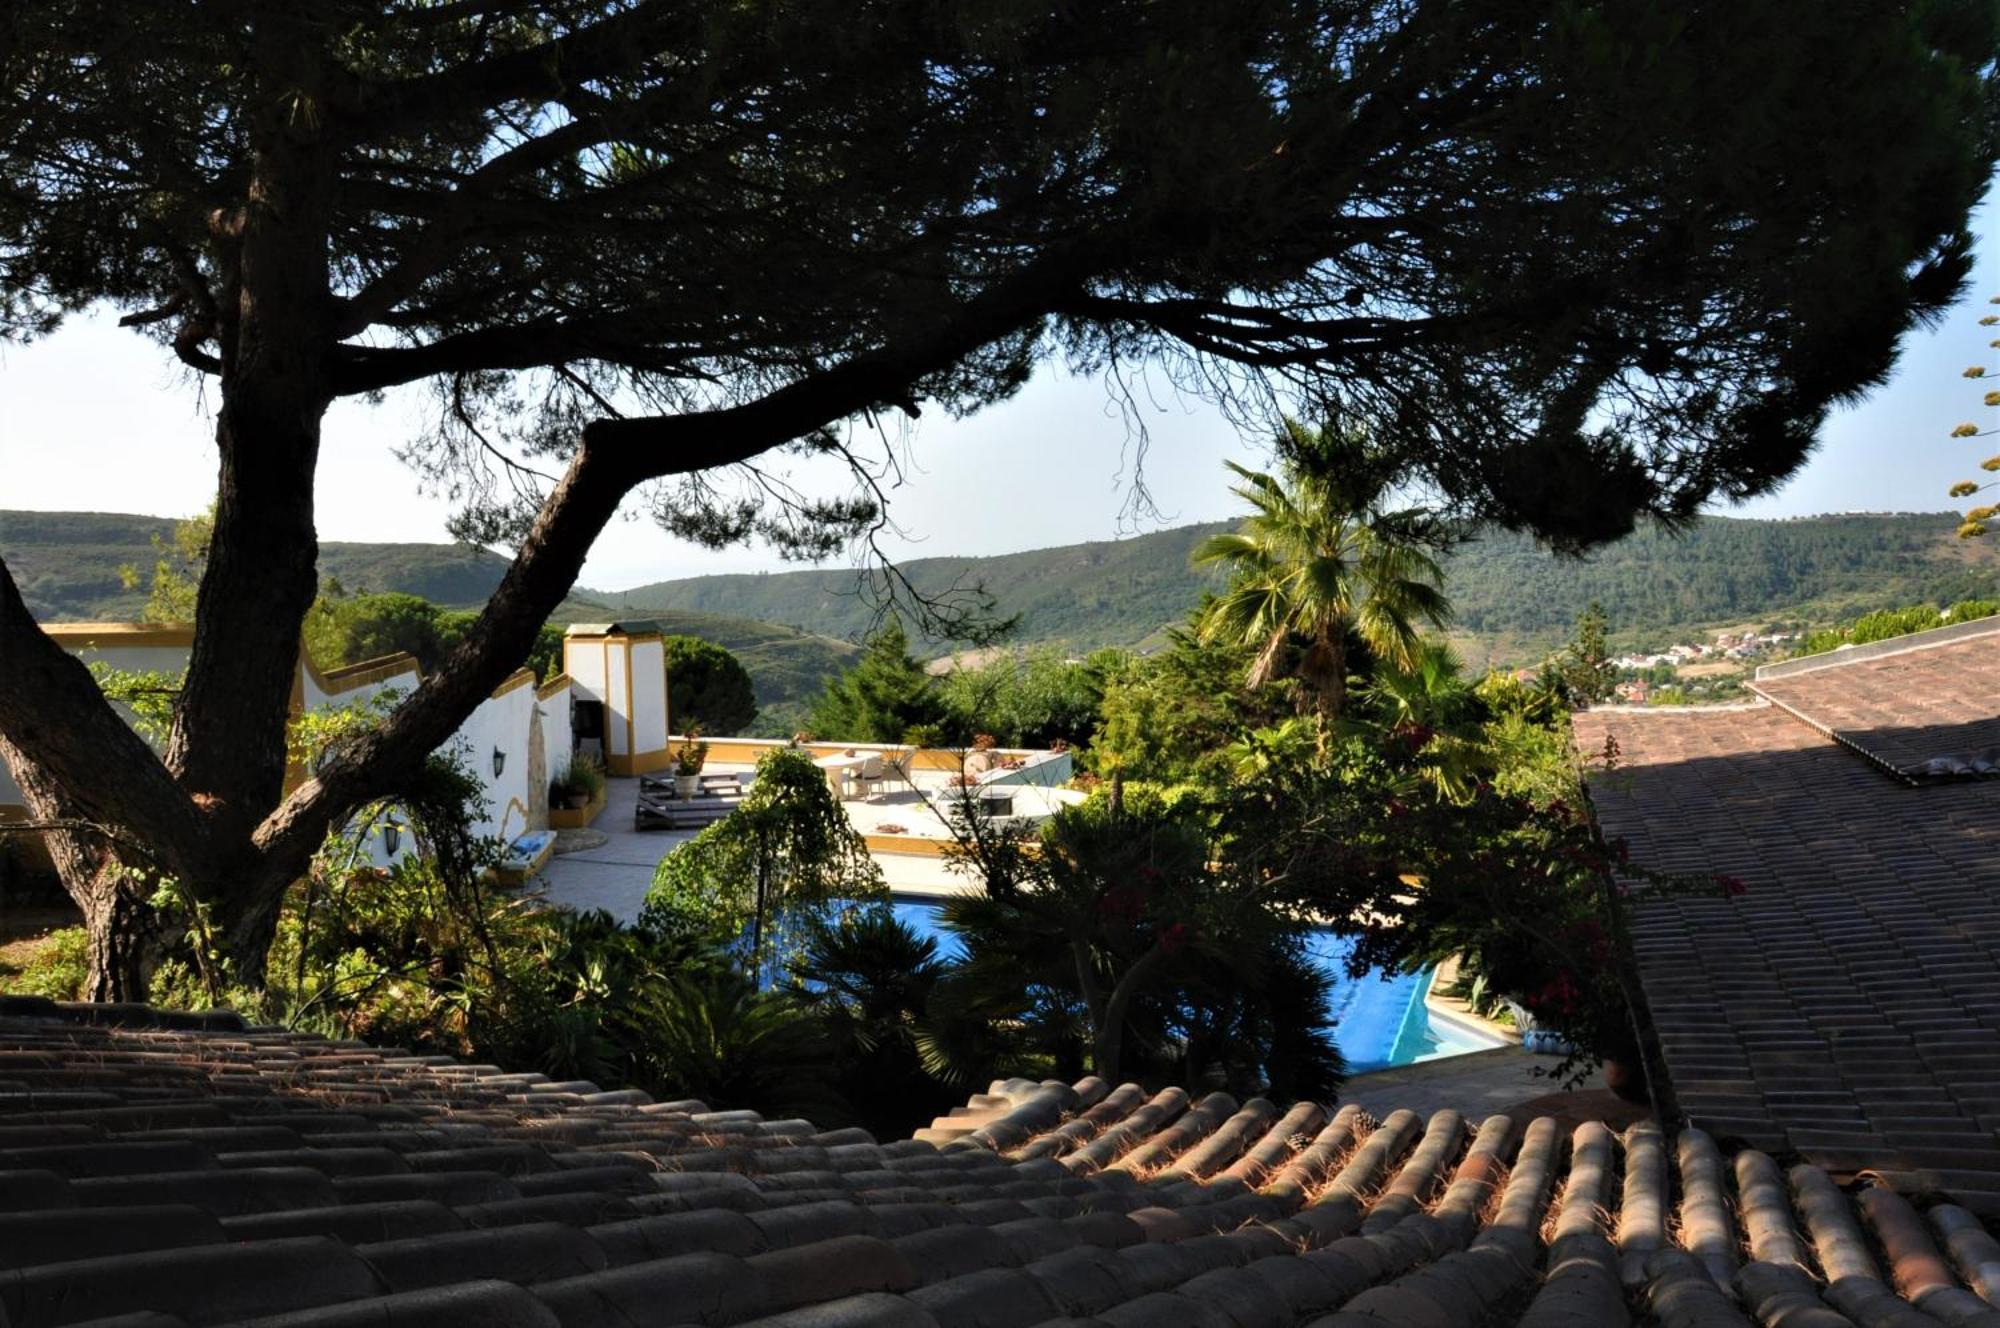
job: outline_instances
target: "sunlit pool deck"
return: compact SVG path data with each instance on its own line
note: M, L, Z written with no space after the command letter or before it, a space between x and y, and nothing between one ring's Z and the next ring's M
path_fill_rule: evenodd
M1328 933L1314 938L1313 956L1334 981L1331 1009L1338 1041L1353 1073L1364 1074L1508 1045L1490 1027L1449 1013L1429 999L1435 974L1347 976L1348 940ZM870 849L896 899L897 915L951 954L958 942L937 923L938 904L947 896L977 889L976 879L956 867L945 852L957 839L945 818L962 791L951 786L952 770L913 770L914 789L903 785L841 803ZM637 917L658 860L694 836L693 830L637 832L632 827L638 780L613 778L608 785L608 805L595 827L607 837L605 845L555 857L537 881L551 903L580 909L603 908L625 922ZM1082 795L1069 790L1032 785L983 786L978 793L1007 800L1003 818L1037 822ZM748 764L710 762L704 773L750 773Z

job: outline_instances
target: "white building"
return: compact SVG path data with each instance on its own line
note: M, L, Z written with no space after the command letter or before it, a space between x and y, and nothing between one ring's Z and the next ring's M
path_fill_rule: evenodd
M612 632L566 642L566 659L597 670L590 685L578 685L565 673L539 685L525 667L507 679L469 715L447 746L484 785L486 807L475 832L508 840L547 827L549 779L570 762L574 750L573 715L581 710L598 729L616 734L605 761L616 771L664 764L666 718L664 656L658 633L634 635ZM57 624L43 630L77 656L121 670L177 674L185 668L193 634L189 627L140 624ZM398 654L325 672L301 650L293 697L296 712L362 704L383 694L408 695L422 682L421 670L413 656ZM0 762L0 822L26 819L22 796L9 771Z

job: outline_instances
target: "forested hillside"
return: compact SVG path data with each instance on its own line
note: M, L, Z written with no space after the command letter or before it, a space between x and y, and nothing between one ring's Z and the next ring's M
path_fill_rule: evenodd
M1137 644L1185 615L1208 581L1190 569L1189 556L1196 542L1228 524L1211 523L1174 528L1115 541L1093 542L983 558L951 557L917 559L901 564L901 571L920 594L937 597L982 584L997 597L999 616L1020 615L1019 641L1033 643L1053 642L1081 648ZM626 612L671 608L727 613L853 639L865 635L877 617L877 600L862 593L861 578L852 570L809 571L701 577L656 583L606 596ZM946 648L949 643L920 642L932 649Z
M130 565L148 573L156 556L152 538L169 539L175 522L169 519L125 514L0 511L0 550L32 613L44 621L123 620L137 615L146 601L146 589L128 590L122 584L119 568ZM456 544L390 544L329 542L321 544L319 566L322 578L333 577L346 592L395 591L414 594L443 605L464 606L482 603L498 583L508 560L490 551Z
M119 568L132 565L146 575L157 557L152 538L171 539L172 519L120 514L0 511L0 550L31 611L41 621L121 621L141 616L147 590L124 587ZM817 692L825 679L847 667L860 652L849 643L784 627L716 614L673 610L651 613L668 632L703 637L735 653L750 673L760 706L784 724L790 711ZM380 544L328 542L320 547L320 574L338 581L346 593L402 591L448 607L476 607L488 597L508 563L498 553L451 544ZM580 589L555 615L558 622L601 620L618 614L594 592Z
M1581 560L1558 559L1520 537L1496 533L1473 541L1451 557L1449 589L1458 613L1459 640L1474 662L1530 663L1565 638L1578 613L1594 599L1606 606L1616 646L1665 645L1704 627L1782 620L1824 625L1878 609L1993 595L2000 587L2000 544L1954 539L1954 514L1855 514L1768 522L1709 517L1679 535L1650 529ZM982 584L996 596L1001 615L1020 614L1019 643L1057 643L1073 649L1143 644L1186 614L1208 582L1188 566L1192 546L1227 523L1207 523L1136 536L993 557L917 559L902 570L928 596ZM853 654L842 642L861 639L876 620L877 608L853 570L812 570L663 581L620 592L579 589L558 618L657 617L674 630L709 637L742 656L766 705L804 697ZM44 619L120 618L136 615L144 595L122 589L119 565L150 566L152 534L167 535L173 523L159 518L100 514L0 512L0 548L33 610ZM506 565L499 554L444 544L329 544L322 548L321 569L349 590L401 590L454 606L482 602Z
M1449 586L1461 631L1499 659L1523 662L1563 639L1577 615L1593 600L1605 605L1618 646L1667 645L1691 628L1788 619L1822 625L1870 611L1922 602L1941 604L1991 594L2000 580L2000 549L1987 542L1956 539L1956 513L1843 515L1771 521L1709 517L1682 534L1646 529L1583 560L1558 560L1520 536L1494 535L1475 541L1451 560Z
M1947 602L1994 591L2000 547L1955 539L1956 515L1941 513L1838 516L1772 521L1707 518L1681 534L1650 529L1583 559L1556 558L1524 537L1492 533L1469 543L1450 557L1448 589L1457 610L1460 641L1477 660L1531 662L1565 639L1577 615L1593 600L1604 603L1617 645L1666 644L1695 628L1753 620L1800 619L1821 624L1876 609L1923 601ZM920 559L902 568L923 594L982 582L997 597L1000 614L1021 614L1020 642L1057 642L1074 648L1137 644L1183 616L1209 582L1189 568L1188 553L1203 536L1228 524L1211 522L1105 543L1091 543L981 559ZM628 610L671 606L697 608L851 637L866 631L874 611L848 570L699 577L644 586L609 597Z

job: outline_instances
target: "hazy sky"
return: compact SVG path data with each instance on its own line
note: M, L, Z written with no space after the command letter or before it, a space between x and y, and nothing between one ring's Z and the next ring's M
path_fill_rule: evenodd
M1233 515L1221 462L1226 458L1259 459L1260 443L1241 438L1214 410L1159 386L1140 400L1150 440L1144 476L1162 517L1136 526L1127 516L1132 456L1129 427L1102 384L1049 372L1008 403L958 423L927 412L901 449L912 463L891 510L909 537L890 542L900 556L995 553L1124 535L1142 529ZM208 400L167 355L108 316L76 321L42 343L0 350L0 507L183 515L205 506L216 483ZM1944 510L1951 481L1973 475L1991 440L1950 441L1952 424L1981 417L1980 394L1960 371L1993 360L1977 322L2000 287L2000 244L1982 227L1980 269L1969 297L1938 330L1910 337L1893 381L1829 423L1816 456L1780 493L1735 510L1742 516L1787 516L1851 510ZM328 419L320 469L319 530L326 540L438 541L451 504L420 492L414 476L391 455L413 426L417 401L394 399L378 408L342 402ZM608 590L681 575L783 566L760 547L713 553L679 543L642 519L617 522L601 537L584 572L584 584Z

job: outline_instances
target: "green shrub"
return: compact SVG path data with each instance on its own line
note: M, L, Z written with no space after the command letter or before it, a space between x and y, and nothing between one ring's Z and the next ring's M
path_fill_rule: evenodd
M602 793L605 786L605 773L601 760L589 753L577 753L569 764L558 771L551 781L551 797L554 802L571 793L580 793L593 800Z
M1844 645L1868 644L1938 627L2000 615L2000 601L1967 598L1941 611L1930 605L1919 605L1867 614L1846 625L1812 632L1805 639L1798 653L1803 656L1828 653Z
M10 974L0 965L0 990L13 994L39 996L60 1000L76 1000L82 998L88 970L88 934L83 927L70 927L49 933L18 970Z

